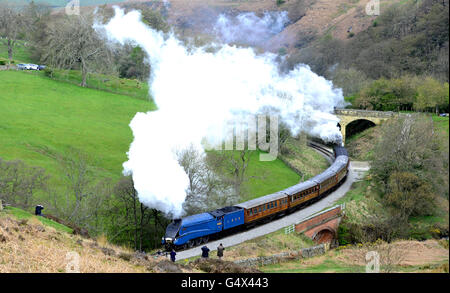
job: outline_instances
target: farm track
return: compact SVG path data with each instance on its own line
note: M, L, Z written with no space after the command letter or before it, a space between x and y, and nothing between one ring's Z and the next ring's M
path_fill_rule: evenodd
M354 182L362 178L365 172L369 169L368 165L361 162L354 167L352 162L350 162L349 172L345 181L340 187L322 199L302 209L270 222L266 224L262 224L253 228L245 230L236 234L232 235L216 240L211 241L206 244L212 251L221 243L226 247L230 247L255 238L274 232L290 225L295 224L322 210L331 206L340 198L346 194ZM177 252L177 260L185 259L201 255L201 245L193 248ZM316 143L309 143L309 145L325 157L330 160L330 151L326 147ZM334 158L332 151L331 153L332 158Z

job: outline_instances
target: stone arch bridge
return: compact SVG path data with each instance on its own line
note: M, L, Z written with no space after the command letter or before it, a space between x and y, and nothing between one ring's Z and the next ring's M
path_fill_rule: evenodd
M346 134L347 134L349 125L357 123L363 121L371 123L374 125L378 125L382 123L382 122L391 118L399 114L394 112L374 111L363 110L351 109L335 109L334 113L340 120L339 125L343 138L343 142L345 143Z

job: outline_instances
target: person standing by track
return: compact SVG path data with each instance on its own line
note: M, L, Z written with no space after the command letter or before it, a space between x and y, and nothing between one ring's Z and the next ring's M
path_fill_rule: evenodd
M221 242L220 244L217 248L217 255L220 260L223 256L223 252L225 248L223 246Z
M210 249L206 246L204 246L201 248L202 252L202 258L207 258L209 257L209 253Z

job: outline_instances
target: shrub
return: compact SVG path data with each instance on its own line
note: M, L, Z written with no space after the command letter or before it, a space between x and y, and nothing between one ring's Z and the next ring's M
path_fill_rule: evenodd
M53 78L53 69L52 69L48 67L47 66L44 70L45 77L46 76L52 78Z
M6 65L7 61L6 63L6 60L0 59L0 65Z

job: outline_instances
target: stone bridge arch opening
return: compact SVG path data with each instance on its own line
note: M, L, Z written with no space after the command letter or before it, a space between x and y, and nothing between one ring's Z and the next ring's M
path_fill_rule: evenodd
M320 244L325 243L329 243L333 241L333 240L337 238L336 231L333 229L329 227L325 227L317 232L312 238L315 243Z
M366 119L356 119L346 125L345 134L346 132L346 138L348 138L356 134L364 131L365 130L376 126L376 125L373 121Z

